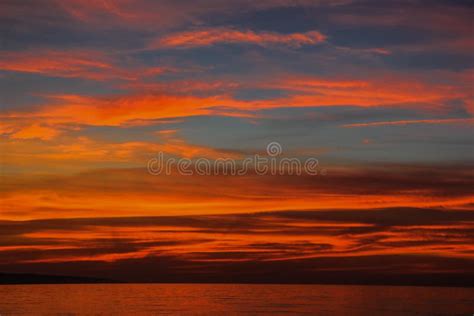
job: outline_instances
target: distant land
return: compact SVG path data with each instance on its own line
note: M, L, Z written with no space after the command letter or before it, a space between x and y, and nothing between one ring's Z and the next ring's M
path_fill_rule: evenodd
M0 284L75 284L98 283L118 283L111 280L97 278L72 276L54 275L28 274L12 274L0 273Z
M300 279L295 281L275 278L272 280L265 278L243 278L238 280L234 280L227 278L196 278L187 280L180 278L164 278L159 280L151 279L148 281L134 281L114 280L103 278L76 276L11 273L0 273L0 284L6 285L9 284L78 284L123 283L187 283L243 284L321 284L328 285L332 284L337 285L376 285L399 286L422 286L455 287L474 287L474 275L445 274L437 275L430 274L418 275L382 275L376 276L372 275L368 276L363 275L355 276L342 275L338 278L334 278L334 275L328 277L320 276L317 278Z

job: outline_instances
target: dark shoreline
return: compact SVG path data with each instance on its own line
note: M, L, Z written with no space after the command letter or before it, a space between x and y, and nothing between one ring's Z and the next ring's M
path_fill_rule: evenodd
M62 284L87 284L110 283L122 283L120 282L116 282L112 280L98 278L88 277L69 276L63 275L54 275L32 274L20 274L0 273L0 285L15 284Z
M223 281L215 280L209 280L205 281L201 280L191 280L187 281L183 280L150 280L149 282L137 281L125 281L90 277L57 275L27 274L12 274L0 273L0 285L15 285L68 284L246 284L250 285L255 284L282 285L336 285L359 286L399 286L422 287L449 287L474 288L473 276L469 276L463 279L458 278L449 280L446 280L447 275L442 280L438 279L434 283L432 279L428 281L425 277L417 276L404 276L396 280L388 278L381 280L377 278L373 280L357 280L335 281L326 280L301 282L296 282L276 280L277 281L259 280L240 280L236 282L227 280Z

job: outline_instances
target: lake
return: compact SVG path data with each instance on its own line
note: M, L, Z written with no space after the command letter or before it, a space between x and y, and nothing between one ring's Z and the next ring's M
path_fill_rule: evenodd
M24 314L29 315L45 314L90 315L139 315L162 314L190 314L194 315L223 314L229 315L244 314L306 314L329 315L474 315L474 288L414 287L390 286L314 285L254 285L232 284L68 284L63 285L0 285L0 316Z

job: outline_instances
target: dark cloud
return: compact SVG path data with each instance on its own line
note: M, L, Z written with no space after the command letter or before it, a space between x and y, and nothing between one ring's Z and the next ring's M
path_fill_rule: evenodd
M155 257L148 257L141 259L130 259L113 262L102 262L98 261L25 264L19 264L15 266L0 265L0 270L12 273L32 272L44 274L53 272L58 275L91 276L131 282L189 282L275 283L330 283L353 284L442 285L451 285L472 286L474 279L472 272L472 260L456 258L443 258L435 256L403 255L370 256L360 257L332 257L294 260L288 261L264 261L202 262L183 261L179 258L164 255ZM465 271L462 273L452 271Z
M401 208L349 210L286 211L223 215L60 219L21 221L0 221L0 231L2 235L0 271L8 272L51 273L109 278L130 281L203 281L228 282L238 279L248 282L268 282L273 275L273 282L342 282L345 277L350 283L365 282L373 277L402 275L403 283L410 282L408 275L417 275L416 279L427 273L439 274L444 278L447 273L469 273L472 262L472 244L474 240L474 211L455 209Z
M472 119L472 1L421 1L329 0L200 1L2 0L0 4L0 47L3 63L0 71L2 114L1 134L6 143L2 159L0 241L0 271L91 276L127 281L200 282L350 282L440 284L474 283L473 268L474 218L474 173L469 126L452 121L424 126L442 119ZM240 177L190 176L151 177L143 167L157 144L179 147L176 155L206 149L212 154L250 155L275 139L285 145L285 154L301 157L315 153L328 159L320 161L328 171L328 176L258 176L252 172ZM118 217L133 214L177 214L183 209L190 214L217 214L205 215ZM183 139L164 139L158 130L183 135ZM408 206L383 208L378 205Z

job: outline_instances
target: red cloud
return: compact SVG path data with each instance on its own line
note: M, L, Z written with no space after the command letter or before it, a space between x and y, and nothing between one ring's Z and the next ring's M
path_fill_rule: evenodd
M208 46L220 43L249 43L259 45L281 44L295 47L299 47L305 45L315 45L325 41L326 36L317 31L311 31L304 33L281 34L272 32L257 32L250 30L238 30L230 28L209 28L189 31L171 34L161 38L151 43L151 48L170 47L179 47L183 48L204 46Z
M93 80L105 80L117 78L127 80L134 80L142 77L153 76L172 69L163 67L134 67L126 68L117 66L117 61L102 52L94 50L76 50L72 51L44 50L30 52L11 52L3 53L0 59L0 70L18 72L35 73L48 76L71 78L79 78Z
M36 52L26 52L4 53L0 59L0 69L9 71L35 73L44 74L61 77L82 77L95 80L104 79L111 76L114 71L112 64L105 55L98 52L86 51L72 51L68 52L62 51L38 51Z
M365 107L392 106L404 106L416 104L421 108L428 106L427 110L439 110L445 100L454 99L465 99L469 111L468 92L464 87L436 84L401 77L391 78L384 77L384 80L342 80L303 76L283 77L279 79L260 83L255 87L287 90L291 95L265 100L241 100L226 94L211 93L207 96L192 95L194 91L186 95L169 94L162 92L155 93L148 91L126 95L102 97L89 97L78 95L62 95L50 96L54 101L34 109L30 112L4 112L1 117L12 120L7 132L16 126L15 122L26 119L41 120L50 127L63 124L103 126L126 126L146 123L155 120L204 115L213 115L247 117L258 116L258 111L266 109L293 107L342 106L347 105ZM219 90L219 85L215 87Z
M388 121L375 122L363 123L359 123L343 125L343 127L351 128L356 127L386 126L406 125L413 124L474 124L474 118L456 118L454 119L434 119L414 120L410 120Z
M36 139L49 140L57 136L60 132L56 129L43 126L42 126L38 124L34 124L30 126L28 126L11 135L10 137L16 139Z

